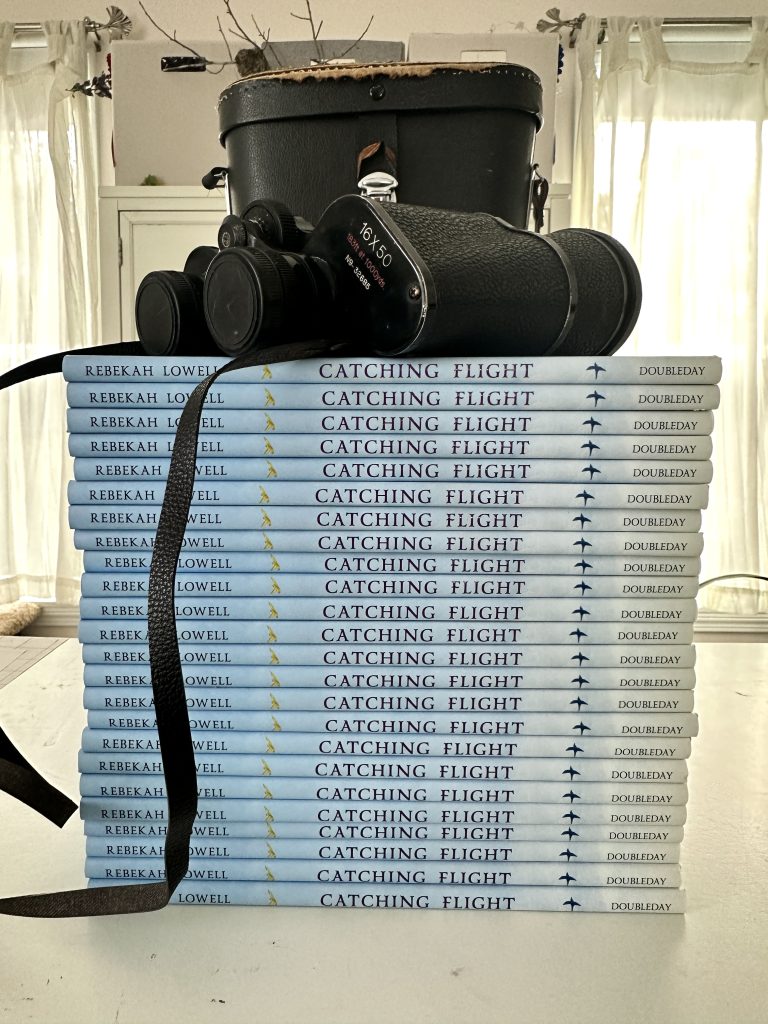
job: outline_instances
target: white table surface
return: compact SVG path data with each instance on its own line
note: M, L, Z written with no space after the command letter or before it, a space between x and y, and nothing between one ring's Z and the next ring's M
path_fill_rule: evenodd
M62 1024L228 1024L246 1022L333 1024L490 1024L494 1022L614 1024L748 1024L768 1019L768 644L699 644L696 700L701 727L691 759L689 812L682 857L689 907L686 917L533 913L169 907L155 914L97 919L40 920L0 917L0 1022ZM77 790L76 757L82 723L79 646L69 641L0 691L0 721L31 761L73 797ZM82 886L83 837L76 817L61 831L0 793L0 895Z

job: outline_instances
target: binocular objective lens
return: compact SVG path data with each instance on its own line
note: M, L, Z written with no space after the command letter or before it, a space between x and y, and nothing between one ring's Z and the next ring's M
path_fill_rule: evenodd
M145 277L138 288L135 305L135 317L138 334L146 354L162 356L211 353L215 349L206 329L202 314L202 282L199 278L182 272L161 270L152 272Z
M220 251L210 264L204 281L204 305L206 321L217 344L222 351L231 356L241 355L272 339L278 331L283 318L283 291L280 272L269 254L257 249L234 248Z

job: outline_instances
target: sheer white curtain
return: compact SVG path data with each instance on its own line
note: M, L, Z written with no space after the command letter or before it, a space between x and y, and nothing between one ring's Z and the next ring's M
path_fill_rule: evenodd
M39 62L30 67L29 54L11 49L12 25L0 23L0 312L0 372L29 359L57 350L97 343L98 322L97 164L94 100L67 91L74 83L89 77L86 35L82 22L46 22L43 27L48 50L33 50ZM66 483L72 472L66 449L64 385L55 375L0 392L0 603L27 596L73 603L78 598L81 561L67 524Z
M714 478L704 523L705 549L702 578L740 572L768 575L768 189L768 18L754 19L751 46L742 60L718 64L671 59L657 19L609 18L605 42L598 48L599 20L586 20L578 44L582 92L574 171L573 223L610 232L626 244L638 262L643 282L643 309L631 342L622 349L623 354L717 354L723 358L722 403L715 415ZM704 589L699 605L731 614L768 613L767 585L736 580ZM640 44L630 43L630 31L637 25Z

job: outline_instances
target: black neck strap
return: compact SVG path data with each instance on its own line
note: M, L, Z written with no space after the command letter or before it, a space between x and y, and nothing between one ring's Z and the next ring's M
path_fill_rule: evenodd
M188 399L178 425L151 561L148 594L148 630L151 676L157 728L168 802L167 834L165 840L165 881L0 898L0 913L28 917L65 917L136 913L164 908L188 870L190 838L197 811L197 777L176 628L175 605L176 569L184 538L194 488L198 433L204 402L212 384L223 374L239 368L324 356L332 350L327 342L304 342L273 347L231 361L197 385ZM36 810L61 828L78 806L42 778L0 728L0 788ZM0 389L35 376L60 370L64 352L28 363L0 379ZM124 344L77 350L77 354L142 354Z
M95 354L100 355L118 355L131 356L144 354L143 348L139 342L124 342L83 348L67 351L60 351L30 361L0 375L0 390L10 387L21 382L42 376L61 372L64 357L71 355Z

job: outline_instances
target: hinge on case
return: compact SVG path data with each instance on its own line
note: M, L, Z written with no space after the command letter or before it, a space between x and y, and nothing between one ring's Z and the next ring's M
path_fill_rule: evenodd
M123 242L122 238L118 238L118 263L119 267L123 267Z
M384 171L374 171L361 178L358 183L361 195L382 202L397 202L396 191L399 181L391 174Z

